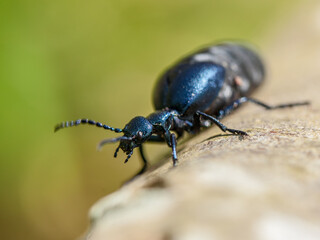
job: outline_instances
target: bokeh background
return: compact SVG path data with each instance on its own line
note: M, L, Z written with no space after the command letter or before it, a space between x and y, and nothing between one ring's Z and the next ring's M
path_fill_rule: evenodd
M1 197L0 201L1 207L0 221L2 239L75 239L84 232L88 224L87 212L92 204L102 197L120 187L122 183L136 172L140 166L137 152L126 165L123 165L124 155L120 153L117 160L112 157L116 145L107 146L100 152L96 152L96 144L103 139L117 134L88 126L66 129L54 134L53 127L57 122L86 117L122 128L133 116L149 114L152 110L151 94L156 77L169 65L185 54L211 42L224 39L235 39L248 40L262 49L276 28L302 4L302 0L241 0L237 1L225 0L188 0L162 1L140 0L133 1L125 0L92 1L72 0L39 1L35 0L13 0L0 2L0 93L1 115L0 122L1 152L0 179ZM164 153L168 151L166 147L151 147L147 147L147 154L154 163Z

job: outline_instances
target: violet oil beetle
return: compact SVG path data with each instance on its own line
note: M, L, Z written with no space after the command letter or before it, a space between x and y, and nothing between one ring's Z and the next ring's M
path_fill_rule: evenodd
M256 52L246 45L235 43L221 43L200 50L180 60L162 74L156 83L153 94L153 103L156 111L146 117L138 116L129 121L124 128L114 128L96 121L85 119L63 122L55 126L55 131L63 128L85 124L94 125L101 128L123 134L123 136L104 140L99 143L99 148L108 143L120 142L114 153L115 158L120 148L126 155L125 164L133 153L133 148L138 148L144 165L137 174L138 176L147 170L147 162L143 149L143 144L147 142L165 142L172 150L173 167L177 165L177 140L186 132L193 134L198 133L201 128L208 127L207 121L218 126L222 131L238 135L247 135L245 131L229 128L220 122L222 118L229 114L245 102L251 102L268 110L309 104L309 102L300 102L271 106L248 96L264 81L265 73L263 62Z

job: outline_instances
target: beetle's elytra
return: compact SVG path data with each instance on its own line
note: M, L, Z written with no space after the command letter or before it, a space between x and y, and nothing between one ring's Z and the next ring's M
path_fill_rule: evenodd
M179 61L163 73L157 81L153 94L153 103L156 111L145 117L139 116L134 118L123 128L115 128L92 120L82 119L60 123L55 127L55 131L70 126L75 126L81 124L88 124L123 134L123 136L101 141L99 147L112 142L120 142L114 153L115 158L120 148L127 154L126 163L131 156L134 148L138 147L143 161L143 167L137 175L141 174L146 170L147 161L144 155L142 145L147 142L165 142L172 150L173 166L177 164L177 155L176 151L177 139L182 136L184 132L195 133L199 132L201 128L206 127L204 120L209 121L218 126L222 131L242 135L247 135L244 131L228 128L219 121L245 102L252 102L269 110L310 104L306 102L301 102L271 106L260 101L247 97L263 82L265 75L265 70L261 59L258 54L247 46L235 43L222 43L199 50Z

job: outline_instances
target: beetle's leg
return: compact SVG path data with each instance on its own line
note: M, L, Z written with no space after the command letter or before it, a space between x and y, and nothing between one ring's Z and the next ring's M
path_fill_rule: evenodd
M142 174L147 170L148 162L145 156L144 151L142 143L139 147L139 151L143 164L142 168L141 169L135 176L141 175ZM149 142L165 142L165 139L160 136L156 135L157 136L153 135L146 141Z
M143 164L142 168L141 169L136 175L137 176L142 174L146 171L148 164L148 162L145 156L144 151L142 143L139 147L139 151ZM154 136L154 135L150 137L147 141L148 142L165 142L165 139L159 136Z
M164 136L166 143L167 141L168 146L172 148L172 156L173 166L176 166L177 164L178 159L177 158L176 145L177 147L177 139L175 134L174 133L170 133L170 131L169 130L165 130Z
M177 164L178 158L177 160L177 155L176 148L177 142L176 137L174 133L171 133L170 136L171 143L172 153L173 166L175 167Z
M148 162L145 156L144 151L142 143L139 147L139 151L143 164L142 169L141 167L140 171L127 181L125 182L127 183L131 182L136 177L146 172L148 166ZM173 166L176 166L177 162L177 158L176 147L177 143L175 134L171 132L170 136L170 140L172 143L171 142L172 152ZM151 136L155 138L151 138L147 141L154 142L165 142L165 139L159 136Z
M227 132L228 132L239 135L247 135L247 133L243 131L239 130L233 129L228 128L224 125L217 119L212 116L209 115L200 111L197 111L196 114L200 115L205 118L211 121L219 127L222 131Z
M188 132L191 132L193 134L198 134L196 133L200 132L201 125L201 121L200 116L197 112L193 115L193 119L189 129L184 129Z
M168 132L170 131L165 131L164 138L160 136L156 135L151 136L147 141L148 142L167 142L168 146L172 148L172 154L173 166L176 166L177 164L177 151L176 153L177 140L179 137L180 136L176 137L177 136L173 133ZM144 155L143 149L141 144L139 147L140 154L144 163L144 165L140 172L136 175L139 175L143 173L146 169L147 165L147 161Z
M139 151L143 164L143 165L141 169L136 175L137 176L142 174L146 171L148 164L148 162L144 154L143 146L142 143L139 147Z
M236 100L231 104L222 110L220 110L218 115L217 118L217 119L221 119L236 109L242 104L246 102L251 102L264 108L267 110L271 110L275 109L292 107L305 105L309 105L311 103L307 101L303 102L290 103L286 104L281 104L272 106L255 99L246 97L242 97Z
M283 104L274 105L274 106L266 104L258 100L251 98L247 98L247 102L248 101L263 107L268 110L270 110L282 108L286 108L298 106L309 105L310 103L309 101L299 102Z

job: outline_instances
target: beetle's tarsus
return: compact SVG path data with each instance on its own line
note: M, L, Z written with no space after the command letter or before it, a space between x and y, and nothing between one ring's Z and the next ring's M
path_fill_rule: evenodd
M238 135L248 136L249 135L245 132L240 130L231 129L227 129L225 130L233 134Z

